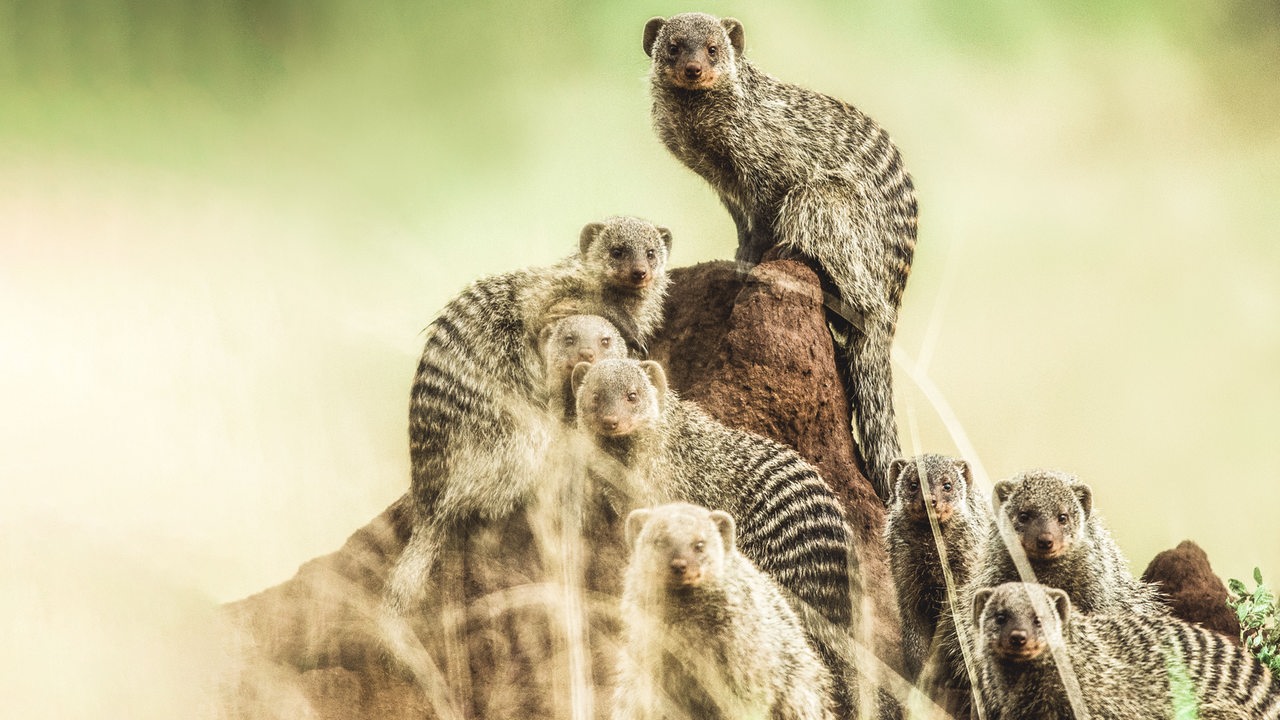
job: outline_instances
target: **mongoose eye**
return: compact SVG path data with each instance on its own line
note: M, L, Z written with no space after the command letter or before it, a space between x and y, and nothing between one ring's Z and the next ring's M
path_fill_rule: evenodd
M1057 519L1059 523L1063 524L1067 523L1068 519L1068 515L1064 513L1063 514L1059 514Z
M652 249L648 249L646 252L646 259L653 260L656 256L656 252Z
M574 335L568 335L565 339L565 344L572 345L577 343L577 337Z
M627 394L627 400L633 403L637 401L638 397L637 393L633 391Z
M698 552L702 552L705 548L705 542L702 541L694 542L693 549Z
M950 491L952 488L952 483L946 481L943 485L943 490L946 491Z
M1001 626L1005 624L1007 620L1007 615L1003 612L998 612L995 616L994 620L997 625Z
M1036 628L1041 626L1041 621L1039 617L1038 616L1033 618L1033 624Z
M1029 521L1031 517L1029 512L1024 511L1018 513L1017 518L1018 521L1024 523Z
M708 54L711 58L716 58L718 51L718 47L715 45L710 45L707 50Z
M603 347L609 347L611 343L611 338L607 337L602 337L599 344Z
M668 52L672 55L676 55L679 51L680 47L678 43L672 41L667 47Z
M619 247L615 247L610 250L610 257L614 259L619 259L623 257L624 253L623 249Z

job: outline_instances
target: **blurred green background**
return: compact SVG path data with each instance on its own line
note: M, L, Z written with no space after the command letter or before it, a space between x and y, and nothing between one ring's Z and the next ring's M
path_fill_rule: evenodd
M169 717L200 670L199 652L172 658L174 633L198 636L209 607L284 580L306 559L330 551L407 488L406 398L425 324L462 285L482 274L551 261L572 251L580 225L616 212L643 215L674 229L676 265L733 256L733 224L705 184L666 154L651 132L641 27L650 16L699 9L744 21L749 57L772 74L852 101L892 132L918 184L921 241L899 331L898 409L906 447L955 452L944 417L907 370L940 393L991 480L1040 465L1074 471L1087 481L1137 572L1158 551L1191 537L1206 548L1218 573L1244 578L1255 564L1280 583L1280 96L1280 6L1273 0L1097 0L1074 3L991 0L867 2L537 3L298 0L96 0L43 2L0 0L0 397L4 397L0 557L5 557L0 645L32 648L30 656L0 662L0 684L112 665L78 695L51 706L30 689L0 688L32 717L105 717L115 701L133 717Z

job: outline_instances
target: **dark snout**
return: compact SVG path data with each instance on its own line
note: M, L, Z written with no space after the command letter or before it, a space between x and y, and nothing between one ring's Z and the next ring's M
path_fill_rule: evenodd
M697 559L685 554L681 554L672 558L669 563L670 575L668 579L669 587L687 587L696 586L701 578L701 569Z

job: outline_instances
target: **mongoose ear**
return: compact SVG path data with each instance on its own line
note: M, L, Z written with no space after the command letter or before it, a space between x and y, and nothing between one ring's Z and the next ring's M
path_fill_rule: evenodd
M635 509L627 516L625 527L625 536L626 542L629 547L633 547L636 539L651 515L651 511L648 509Z
M720 510L710 512L710 518L717 528L721 536L725 552L727 553L734 550L736 546L736 524L733 518L727 513Z
M672 233L668 228L657 226L657 230L664 243L665 246L668 253L670 252L672 245Z
M973 623L975 628L979 627L982 614L988 601L994 592L994 588L984 588L976 591L973 600Z
M544 326L539 333L539 338L538 342L539 348L544 348L554 329L554 323L551 323Z
M889 483L890 496L887 504L892 505L896 499L898 482L904 470L910 465L911 459L903 457L892 460L888 469L887 476Z
M1084 512L1085 518L1089 517L1092 507L1092 492L1090 486L1083 484L1078 484L1072 488Z
M641 361L640 366L656 389L659 405L662 405L666 396L668 388L665 372L660 364L655 361Z
M592 366L587 362L579 362L574 367L571 376L571 386L573 393L576 398L585 379L585 376Z
M741 56L745 50L744 32L742 24L737 20L733 18L724 18L721 22L723 28L727 34L735 52L735 56Z
M585 257L589 248L606 225L597 221L586 225L582 230L580 234L580 253Z
M644 28L643 43L643 48L646 55L652 57L653 53L652 50L658 34L661 29L665 24L665 20L660 17L654 17L649 20Z
M970 465L963 459L955 459L955 467L967 488L971 488L973 484L972 471Z
M993 509L998 512L1002 506L1014 492L1018 486L1017 481L1007 480L996 482L993 491Z
M1071 601L1069 595L1064 591L1060 589L1050 588L1046 588L1046 593L1061 621L1065 633L1071 610Z

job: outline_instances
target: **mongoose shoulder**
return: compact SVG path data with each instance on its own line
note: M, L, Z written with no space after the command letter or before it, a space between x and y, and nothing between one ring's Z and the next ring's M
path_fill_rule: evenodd
M626 534L633 553L625 573L622 606L625 642L620 653L613 717L619 720L659 720L676 717L709 720L747 718L785 718L791 720L834 720L830 704L832 679L807 641L799 620L773 581L735 549L735 520L726 512L680 503L633 511L626 520Z
M833 322L842 329L845 379L868 473L882 500L889 498L888 464L900 454L893 406L890 352L899 310L916 243L917 205L912 181L893 142L882 128L856 108L833 97L778 80L761 71L745 58L744 29L739 21L695 12L647 21L642 46L651 59L652 122L661 141L683 163L712 184L738 228L738 261L755 264L769 255L796 256L816 265L826 290L835 296Z
M947 585L958 598L977 566L991 526L990 507L983 493L974 484L970 467L964 460L936 454L925 454L911 458L899 458L890 465L890 475L894 480L894 490L885 529L885 538L899 606L908 678L915 679L920 671L940 625L949 624L950 608ZM946 556L945 567L939 550ZM930 516L937 527L936 535Z
M561 421L548 412L551 400L538 342L543 326L569 315L592 314L609 318L614 325L631 331L630 339L641 348L660 321L671 232L638 218L617 217L586 225L580 235L579 253L550 267L520 270L480 279L448 303L428 328L410 399L411 492L415 514L411 539L391 570L384 605L401 615L417 603L443 537L468 523L506 517L529 498L553 433L558 431Z
M1092 488L1070 474L1048 470L1034 470L995 484L993 502L996 519L987 542L981 569L975 577L973 588L983 588L1021 579L1011 552L1019 552L1025 556L1037 582L1066 591L1076 609L1083 613L1134 613L1156 615L1166 613L1154 586L1135 579L1128 568L1127 561L1094 508Z
M631 497L631 507L681 501L725 509L737 519L739 550L784 589L834 677L847 679L836 684L840 704L847 706L854 691L852 660L842 653L861 591L851 548L851 532L838 499L817 471L792 450L772 440L723 426L693 403L681 400L667 385L665 373L657 362L628 360L602 360L592 365L581 365L573 371L579 428L599 447L607 485Z
M1081 614L1074 611L1067 592L1037 584L1009 583L976 592L972 611L979 641L976 650L982 699L989 715L1005 720L1068 720L1074 717L1070 695L1076 693L1090 717L1111 720L1172 720L1176 718L1250 718L1266 720L1280 719L1280 681L1247 652L1218 634L1167 616Z

